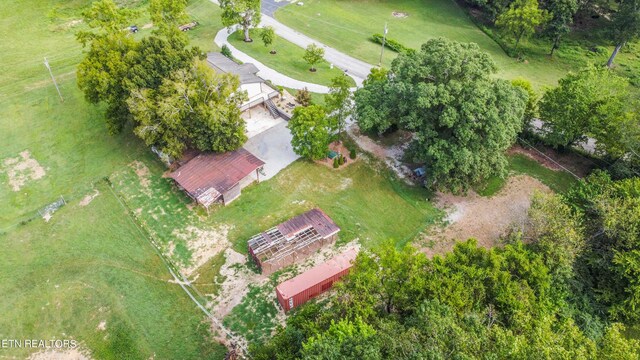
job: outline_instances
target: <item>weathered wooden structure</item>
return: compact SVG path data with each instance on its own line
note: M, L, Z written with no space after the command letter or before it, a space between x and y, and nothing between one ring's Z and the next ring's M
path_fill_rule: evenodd
M317 208L304 213L252 237L248 242L248 250L255 262L264 274L269 274L283 267L290 265L314 252L327 244L334 242L340 229L322 210Z

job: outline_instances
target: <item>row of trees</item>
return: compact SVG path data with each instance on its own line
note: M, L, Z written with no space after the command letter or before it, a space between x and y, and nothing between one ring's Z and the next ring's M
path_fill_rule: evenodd
M640 179L613 181L604 173L598 173L580 184L566 197L539 194L535 196L524 231L511 233L505 239L506 246L487 250L478 247L473 240L458 244L451 253L431 259L409 247L398 250L391 243L359 255L351 272L343 282L338 284L331 300L305 304L288 318L287 325L265 344L254 346L252 356L256 359L338 359L342 358L373 359L439 359L454 358L477 359L637 359L640 355L640 342L625 338L623 322L636 323L639 318L637 308L640 302Z
M111 0L102 0L94 3L84 15L84 20L92 30L78 33L77 38L87 50L84 58L77 68L78 85L89 102L96 104L105 103L107 127L112 134L119 133L129 124L133 124L135 133L149 145L155 146L168 155L178 158L186 148L214 151L227 151L240 147L246 139L244 132L245 126L238 107L247 96L238 90L239 84L238 78L228 74L217 74L203 62L204 55L196 48L189 47L188 37L177 28L188 19L185 12L186 0L151 0L149 4L149 14L156 28L151 35L137 42L125 29L136 14L131 10L120 8Z
M623 0L614 3L605 1L553 0L466 0L469 4L482 10L490 21L494 22L495 26L503 30L515 39L515 48L516 52L521 40L539 32L540 36L551 41L551 55L557 50L564 36L572 31L575 18L580 11L585 14L595 14L605 20L603 28L594 31L602 31L605 35L615 46L607 65L611 67L616 55L625 43L636 40L640 35L640 0ZM589 29L591 33L595 29Z

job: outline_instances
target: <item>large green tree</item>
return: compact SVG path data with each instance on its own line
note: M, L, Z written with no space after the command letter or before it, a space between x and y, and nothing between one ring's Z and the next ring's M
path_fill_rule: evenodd
M515 0L510 5L508 9L496 18L495 25L512 35L515 40L515 44L514 49L517 51L520 40L534 34L537 28L546 22L549 18L548 12L539 8L538 0Z
M579 7L577 0L548 0L545 5L545 9L550 13L550 17L542 34L552 42L552 46L550 52L550 56L553 56L555 50L559 48L562 38L571 31L570 27L573 23L573 19Z
M583 218L587 233L587 253L584 257L583 266L583 281L591 284L597 299L609 312L614 319L636 322L640 320L640 243L640 178L636 178L614 181L606 173L596 172L568 193L568 200Z
M102 0L94 3L83 15L84 22L90 27L91 31L82 31L77 34L77 38L87 50L85 56L77 68L77 84L84 93L86 100L94 104L103 102L107 103L106 114L107 129L113 134L120 132L131 118L125 102L129 93L125 82L130 66L130 61L137 51L137 43L122 29L128 25L134 14L131 10L118 8L112 0Z
M331 80L331 85L329 89L329 93L325 96L325 104L331 120L336 129L341 134L344 132L346 121L351 114L352 110L352 94L350 89L349 78L345 75L339 75Z
M188 16L186 13L187 0L150 0L149 5L149 12L154 25L158 30L155 32L170 37L178 36L183 33L179 30L179 26L183 24L188 20Z
M135 133L149 145L157 146L164 153L174 157L179 157L185 149L194 148L203 151L223 152L239 148L246 141L245 124L238 106L246 99L246 93L239 91L239 78L230 74L216 74L205 62L197 61L191 68L176 70L165 80L157 90L149 89L141 89L134 91L127 102L136 122Z
M318 105L310 105L305 107L301 106L294 109L293 115L287 126L292 134L292 146L295 153L305 158L316 160L326 157L329 144L331 140L331 126L323 108Z
M637 39L640 35L640 0L621 0L616 12L614 13L610 28L611 38L615 42L615 47L607 63L607 67L612 67L615 58L620 50L626 43Z
M243 28L244 38L245 43L253 41L250 36L250 29L259 26L261 19L261 4L260 0L221 0L220 5L222 12L221 14L222 24L227 27L239 25Z
M540 111L541 119L545 122L543 126L545 141L551 146L570 146L586 140L588 136L596 138L600 151L616 151L616 140L621 134L621 126L627 118L627 104L629 100L628 87L628 82L605 67L590 66L575 73L570 73L560 80L558 87L547 90L540 101Z
M480 51L477 45L454 42L442 38L431 40L422 46L419 52L401 55L393 61L389 75L382 80L372 79L356 92L356 118L362 130L383 132L392 126L397 126L411 131L415 134L411 149L416 161L426 163L427 177L436 188L460 191L493 175L504 175L507 163L504 152L513 143L518 132L522 129L524 112L527 99L526 93L508 82L491 76L496 72L496 65L487 54Z

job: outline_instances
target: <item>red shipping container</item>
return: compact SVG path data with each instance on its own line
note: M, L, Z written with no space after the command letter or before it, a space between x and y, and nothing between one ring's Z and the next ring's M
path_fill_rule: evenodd
M350 249L326 262L315 267L295 277L280 284L276 288L276 293L279 303L286 312L305 303L309 300L330 289L334 283L347 274L352 266L357 254L356 249Z

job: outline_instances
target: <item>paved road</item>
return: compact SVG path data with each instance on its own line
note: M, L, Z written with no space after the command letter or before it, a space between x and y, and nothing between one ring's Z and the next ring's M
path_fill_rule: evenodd
M276 34L289 41L303 48L313 43L317 44L325 49L325 60L332 64L336 67L344 71L355 80L357 86L361 86L364 79L365 80L373 66L367 63L352 57L328 46L301 33L279 22L275 19L267 15L263 15L261 25L274 27Z
M363 81L368 75L373 65L354 58L330 47L303 34L279 22L266 12L274 13L277 8L287 5L287 1L278 2L274 0L263 0L262 11L263 12L261 26L272 26L275 30L276 34L289 41L303 48L313 43L317 44L325 49L325 59L336 67L344 71L355 80L357 86L361 86ZM305 86L291 86L279 82L269 77L278 73L262 64L262 68L258 66L259 62L236 49L233 55L243 62L252 62L262 71L259 75L280 85L297 88L301 88ZM222 33L226 33L225 28L216 34L216 44L220 46L225 43L229 45ZM327 92L313 90L309 86L309 90L315 92ZM215 3L219 4L217 0L210 0Z
M253 63L259 70L257 75L264 79L269 80L275 84L295 89L302 89L306 87L309 91L317 93L328 93L330 89L326 86L300 81L287 76L278 72L263 64L256 59L240 51L227 41L229 34L228 30L226 28L221 30L216 34L214 42L219 46L226 45L231 49L233 56L244 63Z

